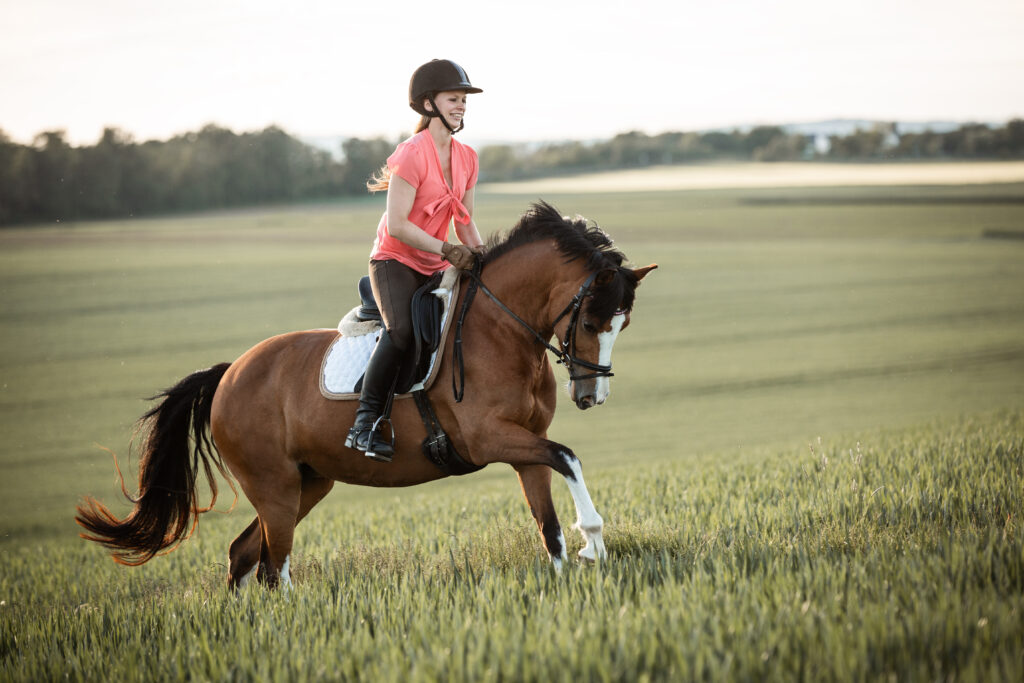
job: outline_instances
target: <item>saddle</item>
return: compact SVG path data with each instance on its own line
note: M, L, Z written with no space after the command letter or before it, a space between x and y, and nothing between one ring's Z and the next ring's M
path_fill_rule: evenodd
M458 297L459 271L451 268L437 274L415 292L412 302L412 315L414 335L414 347L403 363L396 386L395 399L414 398L427 432L422 448L424 456L443 472L450 475L462 475L481 469L462 458L448 439L434 411L426 392L435 379L440 362L437 352L442 347L453 317L450 309ZM320 374L320 387L323 397L334 400L357 400L361 391L363 371L379 336L388 333L383 328L381 316L373 296L368 275L359 280L357 288L361 304L350 311L339 324L339 336L326 352Z
M446 307L444 301L433 293L440 288L443 273L437 273L414 293L412 301L412 316L414 347L404 360L396 385L395 395L408 393L414 386L427 376L435 352L440 344L442 332L442 323ZM369 276L363 276L359 281L357 289L362 303L356 310L356 318L361 321L382 323L382 317L372 293ZM362 384L362 378L354 386L354 392L360 392ZM387 331L382 329L381 334L386 335Z
M349 400L358 398L362 383L362 375L369 357L380 335L386 333L372 293L368 275L359 280L357 288L360 304L351 310L340 322L338 328L340 334L328 349L321 367L320 388L325 398L336 400ZM417 388L427 389L433 382L438 364L435 354L446 336L450 320L449 307L458 295L458 272L452 268L434 276L414 294L412 303L414 343L403 363L396 387L396 395L403 395Z

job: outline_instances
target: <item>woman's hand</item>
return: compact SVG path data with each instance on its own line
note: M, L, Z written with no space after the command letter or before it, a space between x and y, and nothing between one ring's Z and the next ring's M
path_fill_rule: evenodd
M473 250L466 246L461 244L452 244L448 242L444 242L442 246L442 257L458 269L465 270L471 269L475 263L476 257Z

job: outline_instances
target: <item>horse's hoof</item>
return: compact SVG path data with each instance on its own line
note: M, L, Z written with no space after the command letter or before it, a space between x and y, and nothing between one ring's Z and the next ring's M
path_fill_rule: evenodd
M590 564L595 564L601 561L607 560L607 552L602 538L594 538L588 539L586 546L578 552L578 556L581 561Z

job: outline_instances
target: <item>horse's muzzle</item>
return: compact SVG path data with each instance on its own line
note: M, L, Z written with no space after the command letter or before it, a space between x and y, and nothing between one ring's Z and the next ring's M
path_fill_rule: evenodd
M607 397L607 391L602 391L601 381L593 379L578 381L571 382L569 387L571 398L579 409L585 410L604 403Z

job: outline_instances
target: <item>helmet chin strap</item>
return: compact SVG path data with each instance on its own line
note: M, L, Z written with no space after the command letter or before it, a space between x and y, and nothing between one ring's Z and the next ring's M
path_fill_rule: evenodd
M464 128L464 120L460 122L459 128L452 128L443 115L442 116L439 109L437 106L433 96L428 99L432 108L431 115L440 119L442 123L449 131L453 135Z

